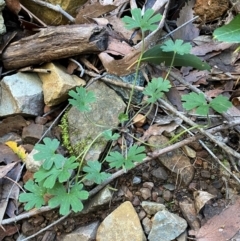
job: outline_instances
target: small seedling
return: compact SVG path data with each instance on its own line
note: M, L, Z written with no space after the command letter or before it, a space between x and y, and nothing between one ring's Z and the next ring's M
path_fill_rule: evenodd
M106 157L106 161L109 162L110 167L115 168L121 168L128 170L134 167L134 162L142 162L142 161L146 156L145 152L144 154L145 148L141 146L139 147L136 145L132 145L134 146L130 147L125 158L121 153L114 151L116 152L110 152L110 154Z
M200 94L194 93L189 93L191 94L184 95L182 96L183 106L186 110L191 110L196 108L196 112L197 114L205 116L208 115L210 107L214 109L216 112L221 113L222 113L228 110L232 105L230 101L225 97L221 95L218 96L209 103L207 103L203 94L201 92Z
M147 100L148 103L152 104L156 102L157 100L163 96L164 92L168 92L171 87L171 85L169 81L167 80L163 80L163 78L159 77L161 78L153 78L148 84L145 88L143 92L145 95L149 96L149 98Z

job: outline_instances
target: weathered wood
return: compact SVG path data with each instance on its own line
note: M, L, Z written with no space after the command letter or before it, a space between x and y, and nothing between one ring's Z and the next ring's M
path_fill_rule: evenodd
M92 24L90 25L67 25L54 27L50 27L43 29L38 33L34 35L24 38L16 42L11 43L6 49L3 53L2 58L3 64L6 69L14 69L23 67L44 62L48 62L57 59L65 58L81 54L88 53L98 53L102 51L106 50L108 43L108 32L106 28Z

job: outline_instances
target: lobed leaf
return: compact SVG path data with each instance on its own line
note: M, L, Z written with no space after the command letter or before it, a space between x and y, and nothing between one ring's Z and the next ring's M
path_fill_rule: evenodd
M77 168L78 165L79 164L74 161L76 160L74 156L67 159L65 159L65 161L62 167L59 169L55 166L54 166L49 170L47 170L42 167L34 174L34 178L35 178L37 182L43 182L43 186L47 188L53 188L57 181L57 180L61 183L65 182L69 179L71 175L73 170Z
M25 189L29 191L30 192L22 193L19 196L19 201L22 202L26 203L24 207L25 210L29 210L35 207L36 208L41 208L45 203L44 196L46 192L46 188L43 187L36 184L35 184L33 180L29 180L24 186Z
M232 107L232 103L228 100L228 98L222 95L219 95L210 102L210 105L216 112L221 113L225 112L226 111L231 107Z
M128 29L134 29L139 28L144 32L148 30L153 31L157 29L157 25L153 23L155 23L161 20L162 16L159 14L154 15L154 10L152 9L147 9L143 15L142 17L141 9L140 8L136 8L132 10L131 9L132 18L128 16L123 17L122 20L125 24L125 27Z
M163 96L163 92L168 92L171 87L171 85L169 81L167 80L162 80L164 79L160 77L158 78L153 78L148 84L145 88L143 92L143 94L149 96L148 100L146 101L149 103L154 103L160 98Z
M88 161L87 165L83 167L83 171L87 173L85 177L87 179L93 181L97 184L99 184L101 183L109 177L111 176L111 174L103 172L101 172L101 168L102 164L100 162L96 161Z
M192 48L191 44L189 43L183 43L183 40L179 39L176 39L174 43L172 39L165 41L161 47L161 49L165 52L174 52L180 55L189 54Z
M89 111L91 110L90 103L91 103L95 102L96 98L93 92L89 91L85 91L87 90L81 86L76 88L76 91L73 90L69 91L69 95L74 99L69 99L69 103L75 107L80 111L82 112Z
M112 130L107 130L103 132L103 135L106 140L109 141L111 140L112 141L116 140L121 136L117 133L112 134Z
M52 209L53 208L60 206L60 210L59 211L61 215L66 215L72 210L75 212L79 212L83 209L83 205L82 200L84 200L88 199L89 195L88 191L82 190L83 186L82 184L76 184L67 192L63 184L58 184L48 192L53 195L55 196L49 200L49 205Z
M184 101L183 106L186 110L191 110L195 108L196 108L196 113L200 115L207 115L209 110L209 106L206 101L204 95L202 93L198 94L193 92L192 93L185 95L182 96L182 101Z

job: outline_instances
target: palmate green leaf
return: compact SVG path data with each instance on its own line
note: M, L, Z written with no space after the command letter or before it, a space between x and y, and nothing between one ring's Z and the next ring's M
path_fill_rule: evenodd
M136 8L132 10L131 9L132 18L128 16L123 17L122 20L125 24L125 26L127 29L131 29L140 28L143 32L148 30L153 31L157 29L157 24L154 24L157 22L161 20L162 16L159 14L154 15L154 10L152 9L147 9L143 16L142 15L141 10L140 8Z
M128 115L124 113L120 113L118 117L118 120L121 122L119 123L123 123L129 120Z
M61 167L63 162L65 161L65 159L62 155L58 154L54 154L57 149L60 143L57 139L50 140L52 139L48 138L44 138L43 140L44 144L36 144L34 148L34 149L38 151L38 153L34 154L34 160L39 161L44 161L42 167L47 170L49 170L52 166L54 163L57 167Z
M198 94L193 92L192 93L185 95L182 96L183 106L186 110L191 110L195 108L196 108L196 113L200 115L207 115L209 111L209 106L206 101L204 95L202 93Z
M216 112L221 113L226 112L231 106L232 108L232 104L228 99L228 98L222 95L219 95L210 102L210 105Z
M77 168L79 164L76 162L76 158L73 156L71 157L65 160L65 161L61 168L59 169L55 166L54 166L49 170L45 170L42 166L34 175L34 179L35 177L36 182L43 182L43 187L52 189L57 181L57 180L61 183L62 183L66 181L70 178L71 175L73 170Z
M183 40L179 39L176 39L174 43L173 40L169 39L170 40L165 41L161 47L161 49L165 52L175 52L179 54L179 55L190 54L192 47L190 43L183 43Z
M106 140L108 141L112 140L111 141L117 140L120 136L118 133L114 133L113 135L112 130L107 130L103 132L103 135Z
M23 203L26 203L24 207L25 210L29 210L35 207L36 208L38 209L45 205L44 195L45 195L47 190L43 187L36 184L35 184L33 180L29 180L24 186L25 189L30 192L22 193L19 196L19 201Z
M122 154L116 151L112 152L111 151L107 157L106 156L106 161L109 162L109 166L113 168L118 168L123 167L125 163L125 159Z
M129 148L126 159L121 153L117 152L110 152L110 154L106 157L106 161L109 162L110 167L117 168L123 167L124 168L127 170L128 170L134 167L134 162L140 162L146 157L145 153L141 153L146 150L145 149L144 147L138 147L137 145L133 145L133 146Z
M88 199L89 195L88 191L82 190L83 186L82 184L76 184L67 192L65 187L61 184L56 184L53 189L49 190L50 195L51 194L55 196L54 197L50 199L48 203L51 208L54 208L60 206L60 211L59 211L61 215L67 215L70 211L71 210L75 212L79 212L83 209L83 205L82 200L84 200Z
M214 38L220 41L228 42L233 43L240 43L240 14L238 14L230 23L225 25L221 27L216 29L213 33Z
M90 103L95 102L96 98L93 92L91 91L86 91L86 89L81 86L76 88L76 91L73 90L69 91L69 95L74 98L73 99L69 99L69 103L75 107L80 111L82 112L89 111L91 110Z
M174 52L164 52L161 48L162 45L157 45L152 48L146 51L143 55L142 62L147 62L151 63L158 64L164 63L166 66L170 66L172 62L172 60L174 56ZM185 54L181 55L177 53L176 52L175 57L173 62L173 66L190 66L200 70L210 70L210 66L206 63L205 63L200 59L194 55L190 54Z
M163 96L163 92L168 92L171 87L171 85L169 81L167 80L162 80L164 79L160 77L158 78L153 78L148 84L145 88L143 92L143 94L149 96L148 100L146 101L149 103L154 103L160 98Z
M85 177L87 179L93 181L97 184L99 184L101 183L109 177L112 175L110 174L105 172L101 172L101 170L102 164L100 162L96 161L88 161L86 166L83 167L83 171L87 173Z

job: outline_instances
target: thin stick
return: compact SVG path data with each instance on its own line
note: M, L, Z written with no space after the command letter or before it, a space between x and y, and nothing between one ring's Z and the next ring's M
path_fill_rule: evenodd
M100 77L102 76L100 75L99 75L91 71L85 70L85 73L92 77L96 77L103 81L104 82L125 88L130 89L134 88L135 90L142 91L144 90L144 87L136 86L135 86L131 84L120 82L123 81L119 78L120 81L117 81L107 76Z
M240 159L240 154L232 149L233 148L228 147L226 144L221 142L216 139L215 138L213 135L201 128L199 128L197 129L201 132L200 133L207 137L212 141L215 143L225 151L233 156L234 156L239 159ZM187 123L192 126L196 126L196 124L191 120L187 117L179 112L173 107L165 101L161 99L159 99L158 102L163 106L185 121Z
M39 5L43 6L55 11L60 13L67 18L70 22L75 23L75 19L69 14L65 11L58 5L54 5L47 2L46 2L39 0L30 0L32 1Z

